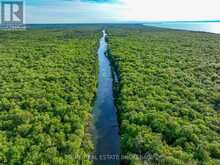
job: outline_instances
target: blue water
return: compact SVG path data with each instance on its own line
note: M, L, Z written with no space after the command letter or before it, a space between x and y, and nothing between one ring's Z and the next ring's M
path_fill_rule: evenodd
M158 27L163 28L175 29L182 30L197 31L206 32L215 33L219 33L220 35L220 22L159 22L155 23L147 23L143 25Z
M117 120L117 116L116 109L114 105L113 88L113 81L110 63L108 59L105 54L107 50L107 43L105 40L107 34L103 30L103 36L100 41L100 46L98 51L99 67L99 79L98 83L99 83L97 92L97 96L94 109L94 116L95 138L95 156L94 165L119 165L120 161L116 158L120 155L120 143L119 128Z

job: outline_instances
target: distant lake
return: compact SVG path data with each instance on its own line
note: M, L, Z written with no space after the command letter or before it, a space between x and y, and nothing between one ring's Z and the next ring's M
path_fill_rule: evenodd
M198 31L214 33L219 33L220 35L220 22L159 22L157 23L147 23L143 25L152 26L163 28L176 29L182 30L197 31Z

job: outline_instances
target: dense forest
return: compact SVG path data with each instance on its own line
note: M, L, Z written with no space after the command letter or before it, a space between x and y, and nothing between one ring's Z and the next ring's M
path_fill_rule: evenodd
M123 163L131 165L146 165L150 164L167 165L220 165L220 35L206 33L179 31L146 27L138 25L110 25L108 28L109 58L119 77L119 90L116 96L116 103L120 129L122 158L124 157ZM96 93L98 69L97 50L101 31L100 26L76 26L68 29L30 29L26 31L0 31L0 164L19 165L79 165L89 165L93 163L87 158L94 150L89 126L92 118L92 109Z
M126 158L131 159L123 163L136 164L184 165L189 164L195 165L198 164L215 165L220 164L220 35L206 33L179 31L137 26L128 27L124 26L120 27L116 26L108 29L110 49L110 57L119 75L120 79L119 95L116 101L119 116L121 140L122 151L122 155L130 155ZM140 160L132 158L142 158Z
M89 125L97 84L97 58L96 53L101 30L90 28L80 28L73 30L37 30L17 31L13 32L5 31L0 31L0 164L17 165L68 165L81 164L86 165L92 163L86 157L91 153L93 148L89 132ZM79 156L86 158L81 161Z

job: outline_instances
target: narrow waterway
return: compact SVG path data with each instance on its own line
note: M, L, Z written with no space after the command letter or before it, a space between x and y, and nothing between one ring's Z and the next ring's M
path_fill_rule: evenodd
M99 68L99 77L98 84L97 96L94 109L94 115L95 139L95 155L96 160L94 160L94 165L119 165L120 161L116 158L120 153L120 143L119 128L117 120L117 116L116 109L114 105L113 88L113 81L110 63L107 57L106 58L107 46L106 37L107 35L105 31L103 31L103 35L100 41L100 46L98 50Z

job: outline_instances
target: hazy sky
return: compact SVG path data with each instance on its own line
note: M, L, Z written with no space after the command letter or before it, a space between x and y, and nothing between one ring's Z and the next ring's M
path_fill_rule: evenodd
M158 21L165 20L163 21L176 20L215 20L220 19L220 0L26 0L26 23L88 23L109 22L132 21Z

